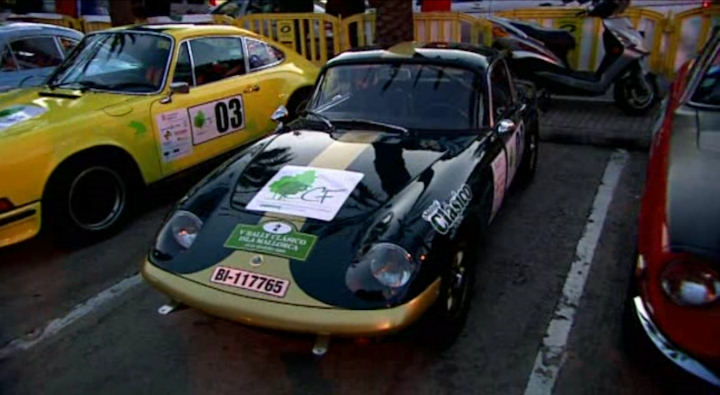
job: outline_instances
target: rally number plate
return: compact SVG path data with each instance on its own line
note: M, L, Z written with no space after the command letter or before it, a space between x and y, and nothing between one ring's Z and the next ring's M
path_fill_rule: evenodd
M282 279L242 270L226 267L217 267L211 276L210 282L226 285L273 296L280 298L284 297L290 285L290 281Z

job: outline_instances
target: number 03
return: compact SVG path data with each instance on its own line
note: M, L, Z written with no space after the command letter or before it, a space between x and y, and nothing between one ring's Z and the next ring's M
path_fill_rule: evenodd
M240 100L236 98L232 98L227 104L224 102L218 102L215 107L215 114L217 130L220 134L226 132L231 128L234 130L242 127L243 123L243 113L242 104Z

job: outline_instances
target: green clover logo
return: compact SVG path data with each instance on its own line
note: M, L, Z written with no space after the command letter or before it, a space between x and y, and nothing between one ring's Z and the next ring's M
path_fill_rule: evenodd
M194 126L198 128L202 128L206 121L206 117L203 111L199 111L194 118Z
M269 188L276 196L279 196L279 200L306 190L313 186L316 178L315 170L309 170L292 176L284 176L271 184Z

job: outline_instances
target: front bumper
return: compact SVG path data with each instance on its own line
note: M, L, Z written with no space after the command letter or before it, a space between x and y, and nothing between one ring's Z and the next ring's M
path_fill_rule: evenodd
M685 370L699 377L716 386L720 387L720 377L714 373L702 363L687 354L669 341L660 331L652 320L646 309L640 296L636 296L633 300L636 312L639 320L646 334L663 355Z
M326 335L355 336L379 336L395 332L407 326L418 319L434 302L438 298L440 287L440 279L436 280L422 293L408 303L391 308L375 310L351 310L340 308L326 308L302 306L257 299L224 292L181 277L161 269L146 260L142 267L141 273L150 284L173 299L210 314L249 325L281 330Z
M41 225L41 206L40 202L36 202L15 209L6 213L0 214L0 247L11 245L31 238L39 233Z

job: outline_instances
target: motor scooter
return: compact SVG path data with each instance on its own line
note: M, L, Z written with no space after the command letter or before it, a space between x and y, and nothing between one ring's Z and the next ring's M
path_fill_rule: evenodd
M493 23L493 39L495 48L511 50L510 68L519 78L528 80L534 83L546 99L551 94L586 96L602 96L614 85L614 102L627 113L637 115L645 114L656 104L658 96L658 87L655 75L649 72L645 61L650 53L644 42L644 36L635 29L628 18L617 16L626 8L628 3L616 0L592 0L592 5L578 14L602 18L604 29L602 36L605 54L597 70L593 72L573 70L567 60L568 52L576 47L575 38L566 30L544 28L532 24L496 17L487 18ZM580 3L586 3L591 0L581 0Z

